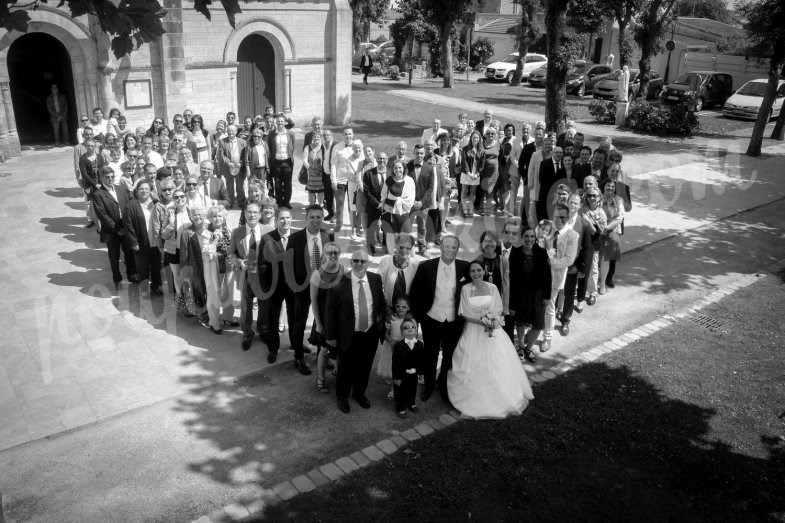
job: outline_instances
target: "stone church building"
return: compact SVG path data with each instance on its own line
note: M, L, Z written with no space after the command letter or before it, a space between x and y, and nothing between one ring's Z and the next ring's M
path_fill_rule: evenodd
M202 116L209 131L231 109L242 119L245 115L261 115L268 104L286 112L300 125L307 124L315 116L322 116L327 123L340 125L350 120L351 102L352 13L346 0L253 1L240 3L243 12L236 17L235 29L230 26L221 8L212 9L212 22L199 14L188 0L164 0L166 34L158 41L146 44L121 60L114 57L110 47L110 39L91 16L72 18L69 12L43 4L29 13L32 19L27 33L0 31L0 150L5 156L18 155L23 145L48 144L53 141L45 103L51 84L56 82L68 100L69 131L73 142L80 115L89 115L94 107L101 107L106 117L111 108L119 108L132 128L150 125L154 117L162 117L171 126L172 117L187 108Z

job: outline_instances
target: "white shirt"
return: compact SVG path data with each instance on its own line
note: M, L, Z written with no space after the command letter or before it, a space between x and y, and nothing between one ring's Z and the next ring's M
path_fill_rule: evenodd
M156 166L156 170L161 169L164 165L164 161L159 153L151 149L146 155L149 163L151 163Z
M431 126L423 131L420 144L424 145L431 139L438 144L438 140L441 135L449 133L445 128L439 128L438 131L434 132Z
M276 142L276 160L286 160L289 158L288 151L288 136L286 132L276 134L275 138Z
M258 166L254 166L259 168L266 167L267 163L266 152L265 148L263 144L259 144L254 146L257 154L258 162Z
M359 286L362 284L365 292L368 323L369 329L373 321L373 301L370 286L367 278L367 274L361 279L358 278L352 270L351 275L354 315L355 319L354 328L355 332L359 330L359 320L360 316L359 301Z
M205 208L209 209L212 204L212 200L209 193L210 181L207 181L207 188L205 188L205 181L199 178L198 184L199 183L197 191L199 194Z
M342 184L347 184L348 182L349 158L353 155L352 146L342 143L335 147L336 151L333 156L331 170L331 178L333 183Z
M323 255L323 247L320 235L319 233L312 235L306 228L307 245L309 256L309 260L312 264L313 259L314 239L319 247L319 251L320 255ZM312 266L313 270L316 268Z
M262 236L260 226L257 224L255 228L246 227L245 249L247 254L250 250L251 242L251 232L253 231L256 239L257 245L257 251L260 246L261 242L261 238Z
M152 241L153 237L153 224L151 219L153 210L155 205L151 197L147 203L140 203L145 220L145 223L149 241Z
M433 319L440 322L455 320L455 296L456 284L455 261L448 265L440 258L438 263L436 284L434 302L427 314Z
M100 134L106 134L107 130L108 122L106 119L102 119L96 124L94 124L91 119L90 123L90 127L92 127L94 137Z
M530 191L530 201L537 201L539 194L539 171L542 160L542 154L541 150L537 150L532 154L528 168L528 184Z

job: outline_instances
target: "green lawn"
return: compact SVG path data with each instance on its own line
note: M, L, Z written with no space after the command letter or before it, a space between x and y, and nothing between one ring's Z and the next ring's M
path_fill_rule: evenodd
M772 275L700 312L724 323L718 330L707 330L685 320L640 341L534 388L536 398L522 417L500 421L461 422L415 442L393 456L330 485L267 509L264 521L583 521L722 522L785 521L785 449L777 437L785 432L785 424L777 416L783 409L785 366L781 312L785 307L785 288L781 276Z

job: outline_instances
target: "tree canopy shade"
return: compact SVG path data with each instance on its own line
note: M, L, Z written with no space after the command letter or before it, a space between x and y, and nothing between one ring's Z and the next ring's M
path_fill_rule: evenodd
M746 20L745 29L749 32L750 44L750 52L755 56L769 59L768 81L765 95L754 126L747 152L749 156L759 156L761 152L763 134L771 111L776 94L778 81L781 74L785 73L785 7L782 0L758 0L747 4L741 9L742 15ZM785 120L785 110L781 110L771 137L778 140L783 140L783 124Z
M634 20L634 16L639 12L643 4L643 0L601 0L604 5L606 10L615 20L618 26L618 41L620 66L630 65L633 48L627 32Z
M167 13L158 0L122 0L115 2L108 0L59 0L55 7L66 6L73 17L88 15L94 16L103 31L111 36L111 48L116 57L120 58L128 54L145 43L155 40L165 33L162 20ZM49 4L47 0L33 0L29 2L18 2L14 0L0 0L0 25L8 31L26 32L30 21L29 10L35 10L39 5ZM235 27L235 16L241 12L238 0L219 0L231 26ZM211 19L210 5L212 0L195 0L194 9L204 15L207 19Z
M640 76L640 85L636 96L644 96L648 91L651 67L651 57L663 48L662 41L666 29L672 22L672 11L676 0L648 0L637 17L637 22L633 30L634 38L641 50L641 57L639 62Z
M520 85L525 58L529 47L540 37L540 27L536 22L535 15L536 9L540 4L539 0L512 0L517 4L521 5L522 11L520 24L511 28L515 35L514 39L517 48L518 54L515 71L511 83L514 86Z
M359 43L363 37L367 25L371 23L380 24L383 16L389 4L389 0L350 0L350 4L353 14L353 37L355 44Z

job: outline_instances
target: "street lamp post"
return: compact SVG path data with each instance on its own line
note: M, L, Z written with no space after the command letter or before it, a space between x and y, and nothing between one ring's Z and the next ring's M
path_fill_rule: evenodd
M664 77L664 83L667 84L669 79L670 65L672 51L675 46L673 42L674 37L675 33L675 23L678 19L678 17L674 16L671 23L672 28L672 32L670 41L669 41L667 46L668 50L668 58Z

